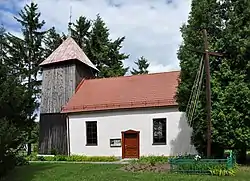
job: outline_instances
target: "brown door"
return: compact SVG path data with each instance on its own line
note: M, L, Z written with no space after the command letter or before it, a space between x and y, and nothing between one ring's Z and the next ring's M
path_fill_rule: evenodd
M122 158L139 158L139 132L137 131L131 130L127 130L129 131L122 132Z

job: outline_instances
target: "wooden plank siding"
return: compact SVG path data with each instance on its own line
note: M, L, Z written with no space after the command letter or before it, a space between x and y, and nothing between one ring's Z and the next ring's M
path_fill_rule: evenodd
M91 68L84 64L76 60L72 60L64 62L48 65L43 67L42 86L42 90L40 110L40 124L39 147L39 154L50 154L52 148L56 148L60 154L67 154L67 131L66 116L60 113L62 108L68 101L75 92L76 88L83 78L92 78L94 75Z
M76 66L76 85L75 89L77 87L80 82L81 82L83 78L86 79L90 79L95 77L95 75L96 71L86 65L79 62L79 64L77 61Z
M65 114L57 113L52 113L48 114L40 114L40 126L39 147L39 154L54 154L53 151L55 151L59 154L63 155L67 155L68 150L67 137L66 115Z
M75 65L73 64L65 64L67 65L48 67L50 68L44 68L43 71L42 88L41 105L40 109L41 113L59 113L61 110L62 106L66 104L69 99L73 94L75 89L76 84L75 75Z
M70 98L75 92L76 88L83 78L92 78L94 75L93 70L85 64L76 62L75 61L71 61L71 63L58 64L47 67L43 69L42 90L41 104L40 111L42 113L57 113L61 111L62 107L63 106L67 103Z

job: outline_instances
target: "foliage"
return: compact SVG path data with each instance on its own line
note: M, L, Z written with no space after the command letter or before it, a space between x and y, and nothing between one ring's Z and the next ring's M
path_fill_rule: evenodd
M236 172L235 169L227 169L221 168L223 169L219 168L212 168L210 169L209 170L210 174L214 176L235 176Z
M44 51L42 47L42 43L44 36L46 32L41 30L45 23L44 21L40 21L40 15L41 15L38 11L38 5L32 2L30 5L26 5L23 10L19 13L19 18L17 17L14 18L20 23L23 34L23 41L22 41L24 49L22 51L19 51L19 61L22 61L23 64L27 65L27 70L25 76L31 80L28 80L28 85L32 88L38 86L37 77L39 73L40 69L38 65L39 65L44 58Z
M60 35L60 34L57 33L55 27L53 27L47 31L45 35L44 40L43 39L45 46L45 57L47 58L56 48L60 46L63 41L63 39Z
M10 170L14 168L15 164L15 154L19 148L21 142L20 133L13 124L10 124L5 118L1 118L3 119L0 119L0 176L4 175Z
M66 156L62 155L48 156L38 156L33 154L27 157L27 160L32 161L64 161L81 162L109 162L118 161L118 158L117 158L113 156L86 156L76 155Z
M69 34L76 42L80 46L87 56L100 71L96 76L99 77L111 77L122 76L126 74L128 70L128 67L124 67L123 62L125 60L130 56L120 52L123 43L126 37L120 37L114 40L109 39L110 34L105 22L102 19L99 14L98 14L95 20L92 21L83 16L80 16L73 25L69 24ZM46 57L50 55L60 44L62 40L68 38L63 34L61 37L56 31L54 27L47 31L47 33L44 40L45 44L45 49Z
M134 160L131 162L135 163L144 164L149 164L153 165L157 163L167 163L169 158L168 156L141 156L138 160Z
M82 49L85 50L86 46L86 42L88 41L90 34L91 22L86 17L82 16L81 16L75 21L77 22L73 24L73 28L71 28L71 36Z
M1 26L0 29L0 60L1 62L6 58L5 54L6 56L6 34L5 30L3 26Z
M138 69L138 70L133 68L131 72L132 75L144 74L148 74L148 70L147 70L150 64L149 65L147 58L146 60L143 56L139 58L135 63L137 65Z
M15 159L15 165L18 166L22 166L30 164L29 163L27 159L23 156L16 156Z
M13 65L9 62L9 58L6 53L1 57L0 66L0 154L1 174L5 173L10 169L12 169L15 165L15 157L20 149L23 147L25 140L25 133L26 129L29 124L27 120L27 113L31 109L27 103L29 96L26 86L22 84L19 78L14 74L10 68ZM7 39L5 34L4 39L0 39L4 46L0 46L5 51L7 51Z
M224 53L224 58L214 57L210 56L212 100L212 155L223 155L223 148L231 148L240 149L245 154L245 148L250 146L250 124L250 111L248 108L250 105L250 80L249 47L250 43L249 30L250 21L247 20L250 14L250 3L247 1L219 1L193 0L190 15L187 23L181 27L181 31L184 41L179 50L178 55L180 62L181 72L180 77L181 81L178 88L176 96L180 111L185 111L187 107L189 97L195 77L198 67L199 61L202 55L189 49L204 50L204 42L200 30L206 28L208 33L209 51L216 51ZM192 138L193 143L201 154L206 154L206 134L207 129L206 116L206 110L205 85L203 84L201 95L195 113L192 126L193 129Z
M19 152L23 149L25 144L38 139L32 134L32 130L34 126L34 121L35 117L34 112L37 106L36 99L39 92L39 85L40 83L37 79L39 71L38 64L42 57L42 51L41 44L43 33L37 30L41 29L43 22L39 23L39 18L40 14L36 12L38 7L32 2L30 6L27 5L20 13L20 19L16 18L22 27L23 39L21 39L10 34L6 34L1 28L0 35L0 58L1 56L0 65L0 150L1 174L3 174L17 165L22 165L27 163L24 159L19 156Z
M123 60L127 59L129 56L123 53L120 53L120 49L122 48L122 44L126 37L120 37L113 41L109 37L109 30L99 14L96 18L92 23L85 17L81 17L73 24L72 33L72 37L84 51L88 57L93 63L100 71L97 76L100 77L110 77L121 76L125 75L129 68L123 66Z
M39 76L41 72L39 66L38 66L44 58L44 50L42 47L42 43L46 32L42 31L41 30L45 22L40 20L40 15L37 4L32 2L30 5L26 5L23 10L20 11L19 16L14 18L20 23L22 32L24 37L21 39L10 34L8 36L8 47L9 59L10 67L14 70L16 74L21 80L22 84L26 87L27 90L26 105L30 108L25 111L27 117L25 118L28 125L26 127L26 137L28 145L28 154L32 153L31 152L31 146L33 138L32 137L32 131L36 125L35 125L34 121L36 117L35 110L38 108L39 104L37 100L40 96L40 90L41 80L39 80Z
M51 149L51 154L54 155L58 155L58 149L54 148Z
M85 156L75 155L71 155L73 156L69 156L67 159L67 161L80 161L95 162L109 162L118 161L118 158L114 156Z

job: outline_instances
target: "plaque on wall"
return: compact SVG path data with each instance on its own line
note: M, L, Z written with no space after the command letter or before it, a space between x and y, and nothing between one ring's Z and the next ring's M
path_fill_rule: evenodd
M121 139L110 139L110 147L121 147Z

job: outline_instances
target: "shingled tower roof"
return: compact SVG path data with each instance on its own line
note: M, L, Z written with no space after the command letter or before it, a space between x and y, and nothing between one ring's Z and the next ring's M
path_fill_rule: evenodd
M92 68L98 71L98 70L95 66L89 59L83 51L74 40L73 38L69 37L51 54L51 55L40 64L40 66L49 65L47 64L52 64L65 61L77 59L78 60Z

